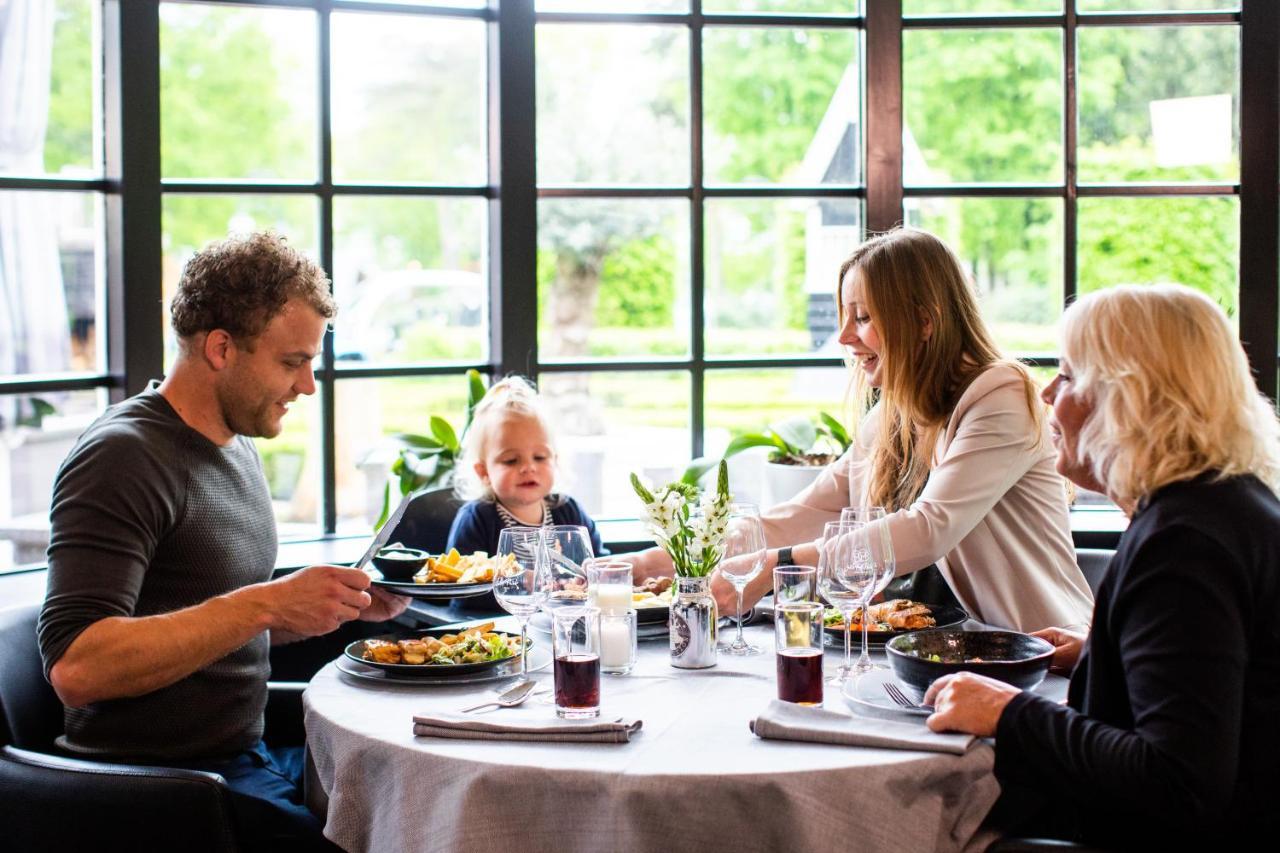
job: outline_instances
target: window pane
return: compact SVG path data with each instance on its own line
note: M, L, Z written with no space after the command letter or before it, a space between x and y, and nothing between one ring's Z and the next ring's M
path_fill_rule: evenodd
M1241 6L1240 0L1077 0L1077 10L1084 12L1144 12L1210 10L1239 10Z
M367 533L380 512L391 465L397 457L399 444L391 437L399 433L430 434L429 422L432 415L443 417L461 434L465 418L467 383L463 375L381 379L343 379L336 382L336 476L339 529L354 533Z
M858 47L860 32L852 29L728 28L709 28L704 35L704 72L705 170L707 183L777 182L795 184L855 183L860 179L861 117Z
M393 0L399 5L418 5L442 7L467 8L484 8L489 0ZM366 2L381 3L385 0L349 0L349 2Z
M1235 317L1238 289L1239 202L1235 197L1184 197L1180 198L1092 198L1079 200L1079 289L1082 293L1118 284L1175 282L1203 291Z
M639 502L628 480L632 471L663 483L681 474L690 460L690 378L684 371L649 372L543 373L538 380L557 434L560 457L558 488L576 498L593 517L636 517Z
M103 339L99 325L104 275L102 197L92 193L0 191L0 306L0 376L61 373L104 370Z
M296 398L282 422L282 432L273 439L255 438L254 443L261 457L272 500L280 539L300 538L319 534L321 492L321 410L318 394Z
M802 416L816 419L820 412L826 412L847 424L844 401L849 378L845 367L818 368L708 371L705 380L705 416L704 447L707 455L713 457L723 453L732 438L748 433L759 433L771 425L792 417ZM766 484L765 469L768 449L760 448L742 452L729 459L730 480L735 500L755 502L763 506L772 504L777 496ZM822 446L828 449L828 443L824 438Z
M100 126L99 105L94 102L102 81L97 47L102 37L95 3L86 0L48 0L42 4L32 4L25 14L9 6L4 49L13 52L1 64L6 96L0 98L0 174L31 176L48 174L66 177L91 177L101 171L101 156L98 144Z
M834 295L839 266L862 240L861 201L857 199L716 199L706 202L705 345L707 354L723 356L815 353L839 357L840 351L835 335L837 322Z
M318 202L314 197L289 195L198 195L166 194L162 201L163 291L163 309L162 320L165 338L165 368L172 363L175 347L169 320L169 304L176 290L183 267L188 259L208 243L235 234L272 230L287 238L291 245L318 262Z
M482 184L486 181L485 103L485 22L478 20L363 14L334 14L332 21L332 85L334 176L340 181L458 184Z
M1059 199L907 198L907 222L937 234L958 253L977 289L983 315L1001 347L1011 355L1034 355L1057 351L1056 325L1063 307L1063 205Z
M540 12L580 12L603 13L647 12L687 12L689 8L689 0L536 0L535 9Z
M57 470L81 434L106 406L106 390L51 391L29 396L0 396L0 570L23 564L44 562L49 539L49 515L52 487Z
M167 178L193 178L314 180L317 174L316 135L317 72L316 59L316 13L306 10L215 7L203 4L162 4L160 46L162 175Z
M976 182L1062 182L1063 47L1061 31L1054 29L966 30L908 30L903 33L904 75L904 173L906 184L918 185Z
M1059 13L1063 11L1063 0L903 0L902 6L904 16L958 15L1014 13L1015 14L1032 14Z
M335 248L333 278L340 311L334 323L335 354L339 360L374 364L482 360L488 355L488 284L485 265L486 203L484 199L447 198L341 197L334 199Z
M783 12L860 14L862 5L861 0L703 0L703 12Z
M537 81L537 172L540 183L689 184L689 132L688 31L677 27L541 24L536 27Z
M1079 141L1080 181L1085 182L1234 180L1239 177L1239 28L1235 26L1193 27L1093 28L1078 31L1080 88Z
M688 241L688 202L680 200L543 199L539 201L538 254L539 351L543 361L574 360L585 357L652 356L683 356L689 350Z

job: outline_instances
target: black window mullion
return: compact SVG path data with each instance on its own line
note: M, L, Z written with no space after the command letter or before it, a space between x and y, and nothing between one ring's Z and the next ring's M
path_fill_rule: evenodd
M1074 2L1067 2L1066 7L1063 38L1064 56L1064 187L1063 300L1064 306L1070 304L1077 294L1078 184L1078 118L1077 15Z
M704 453L705 403L705 312L704 235L705 229L703 147L703 73L702 46L704 30L700 0L693 0L689 34L691 182L692 192L690 218L690 352L692 363L690 390L691 455L696 458Z
M321 265L324 270L334 270L332 132L331 73L331 9L325 3L318 11L318 130L320 182L319 186L320 218L319 229ZM324 533L335 533L337 524L336 455L336 386L333 332L331 327L324 335L320 386L321 432L322 521Z

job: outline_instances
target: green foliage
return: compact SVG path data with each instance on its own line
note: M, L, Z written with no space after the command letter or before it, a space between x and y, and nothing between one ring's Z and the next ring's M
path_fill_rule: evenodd
M626 242L605 258L602 266L595 322L596 327L607 326L641 328L668 326L672 323L675 300L676 252L670 240L664 234L654 234Z
M93 148L93 33L91 7L89 0L56 0L48 120L44 150L44 168L48 173L56 174L66 167L91 168Z

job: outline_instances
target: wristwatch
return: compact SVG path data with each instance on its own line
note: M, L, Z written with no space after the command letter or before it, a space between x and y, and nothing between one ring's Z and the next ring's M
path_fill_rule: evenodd
M776 566L780 567L796 565L793 556L793 546L784 546L778 550L778 554Z

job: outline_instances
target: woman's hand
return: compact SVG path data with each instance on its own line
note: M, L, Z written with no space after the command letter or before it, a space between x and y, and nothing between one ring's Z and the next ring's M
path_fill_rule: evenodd
M1000 681L968 672L962 672L944 676L936 680L925 694L923 704L935 706L935 711L926 721L928 728L936 732L960 732L986 737L994 736L1001 714L1009 702L1022 691L1017 688Z
M642 551L615 555L610 558L628 562L632 565L632 577L634 585L639 585L649 578L658 577L671 577L674 573L673 565L669 556L662 549L654 547Z
M1062 628L1049 628L1034 632L1030 635L1044 639L1051 643L1055 648L1050 670L1059 674L1069 674L1074 668L1079 658L1087 634L1077 632Z

